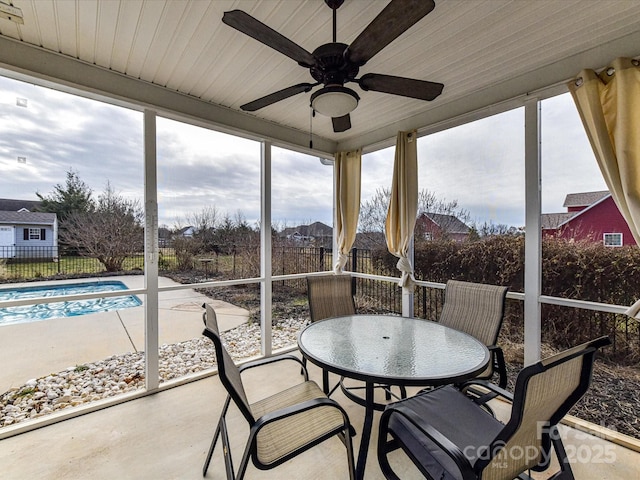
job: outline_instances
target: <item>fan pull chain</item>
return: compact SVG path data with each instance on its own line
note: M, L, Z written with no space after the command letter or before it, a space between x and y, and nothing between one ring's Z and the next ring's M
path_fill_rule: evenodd
M310 123L309 130L310 134L309 141L309 148L313 149L313 139L312 124L312 120L314 116L315 118L315 110L312 108L310 108Z

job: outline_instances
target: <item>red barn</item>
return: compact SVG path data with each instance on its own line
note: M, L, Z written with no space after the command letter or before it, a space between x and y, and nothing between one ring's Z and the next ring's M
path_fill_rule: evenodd
M567 212L547 214L543 214L541 218L544 238L550 236L571 240L586 240L594 242L601 242L606 246L616 247L626 245L637 245L627 224L616 205L609 191L599 191L568 194L563 206L567 208Z

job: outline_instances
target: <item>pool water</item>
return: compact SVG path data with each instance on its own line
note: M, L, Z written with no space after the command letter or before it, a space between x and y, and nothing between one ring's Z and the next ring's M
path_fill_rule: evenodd
M75 316L122 309L141 305L142 301L136 296L132 295L125 296L45 303L34 305L0 308L0 325L30 322L56 318ZM119 281L100 281L57 285L11 288L0 288L0 301L34 298L49 297L90 293L109 292L127 289L126 285Z

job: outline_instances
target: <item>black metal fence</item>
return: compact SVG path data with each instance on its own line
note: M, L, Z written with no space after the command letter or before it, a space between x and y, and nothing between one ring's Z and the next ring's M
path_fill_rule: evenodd
M99 274L105 272L105 267L95 258L81 255L78 251L67 250L61 247L19 246L1 246L0 251L0 281L26 281L36 279L43 279L68 275L78 276ZM141 271L144 267L144 256L140 254L125 258L123 266L123 271Z
M640 362L640 327L637 321L626 316L558 306L545 305L543 309L543 340L558 346L568 346L582 339L586 340L596 335L609 335L615 341L607 353L609 357L625 363ZM99 275L105 271L104 266L95 258L71 254L55 247L0 247L0 283L67 276L84 276ZM213 252L209 254L194 255L188 264L192 270L187 272L191 281L212 279L243 278L259 276L259 252L254 246L248 247L234 246L224 254ZM274 246L272 253L272 267L274 275L282 275L332 270L334 256L330 248L314 247ZM402 292L396 283L359 278L354 280L354 291L360 312L385 312L401 314L402 309ZM435 288L420 287L415 290L414 301L415 316L432 320L439 318L444 298L444 290ZM376 265L371 250L353 248L350 254L346 270L369 274L386 275L391 273ZM517 338L523 334L523 311L521 302L509 301L505 323L511 338ZM175 272L184 268L172 248L162 248L159 262L160 270L164 272ZM306 295L306 282L303 278L278 282L277 288L283 288L301 296ZM123 271L143 271L145 258L140 254L126 259Z
M26 280L71 274L98 274L106 270L98 259L58 247L0 247L0 279L11 280ZM185 259L183 253L177 252L172 248L161 248L159 255L159 267L161 271L195 271L225 278L244 278L259 275L259 249L255 246L234 245L223 250L228 253L220 253L220 250L191 254ZM272 252L272 275L282 275L332 270L333 254L331 248L313 247L274 246ZM347 266L348 270L370 273L375 273L371 261L371 251L353 248ZM144 270L144 255L140 253L126 258L123 265L123 272Z
M0 260L4 260L8 262L27 261L37 260L40 261L55 261L59 256L60 250L58 246L0 246Z

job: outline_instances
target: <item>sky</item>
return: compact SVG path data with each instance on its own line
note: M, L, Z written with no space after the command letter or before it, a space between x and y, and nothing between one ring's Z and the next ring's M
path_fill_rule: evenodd
M38 200L36 192L48 196L57 184L64 185L67 171L72 170L99 196L108 183L121 196L143 202L143 146L142 113L0 76L0 198ZM477 224L490 223L519 227L524 224L524 108L511 111L418 139L419 188L434 193L438 199L447 202L457 201L459 207L469 212L470 221ZM157 128L159 224L172 228L192 224L191 220L206 209L221 217L241 218L254 226L260 217L260 144L256 142L159 117ZM606 189L570 95L566 94L542 101L542 210L546 213L562 212L566 194ZM272 219L277 228L320 221L332 225L332 169L315 157L274 147L272 154ZM362 166L362 202L371 198L377 189L390 186L393 166L394 147L363 155Z

